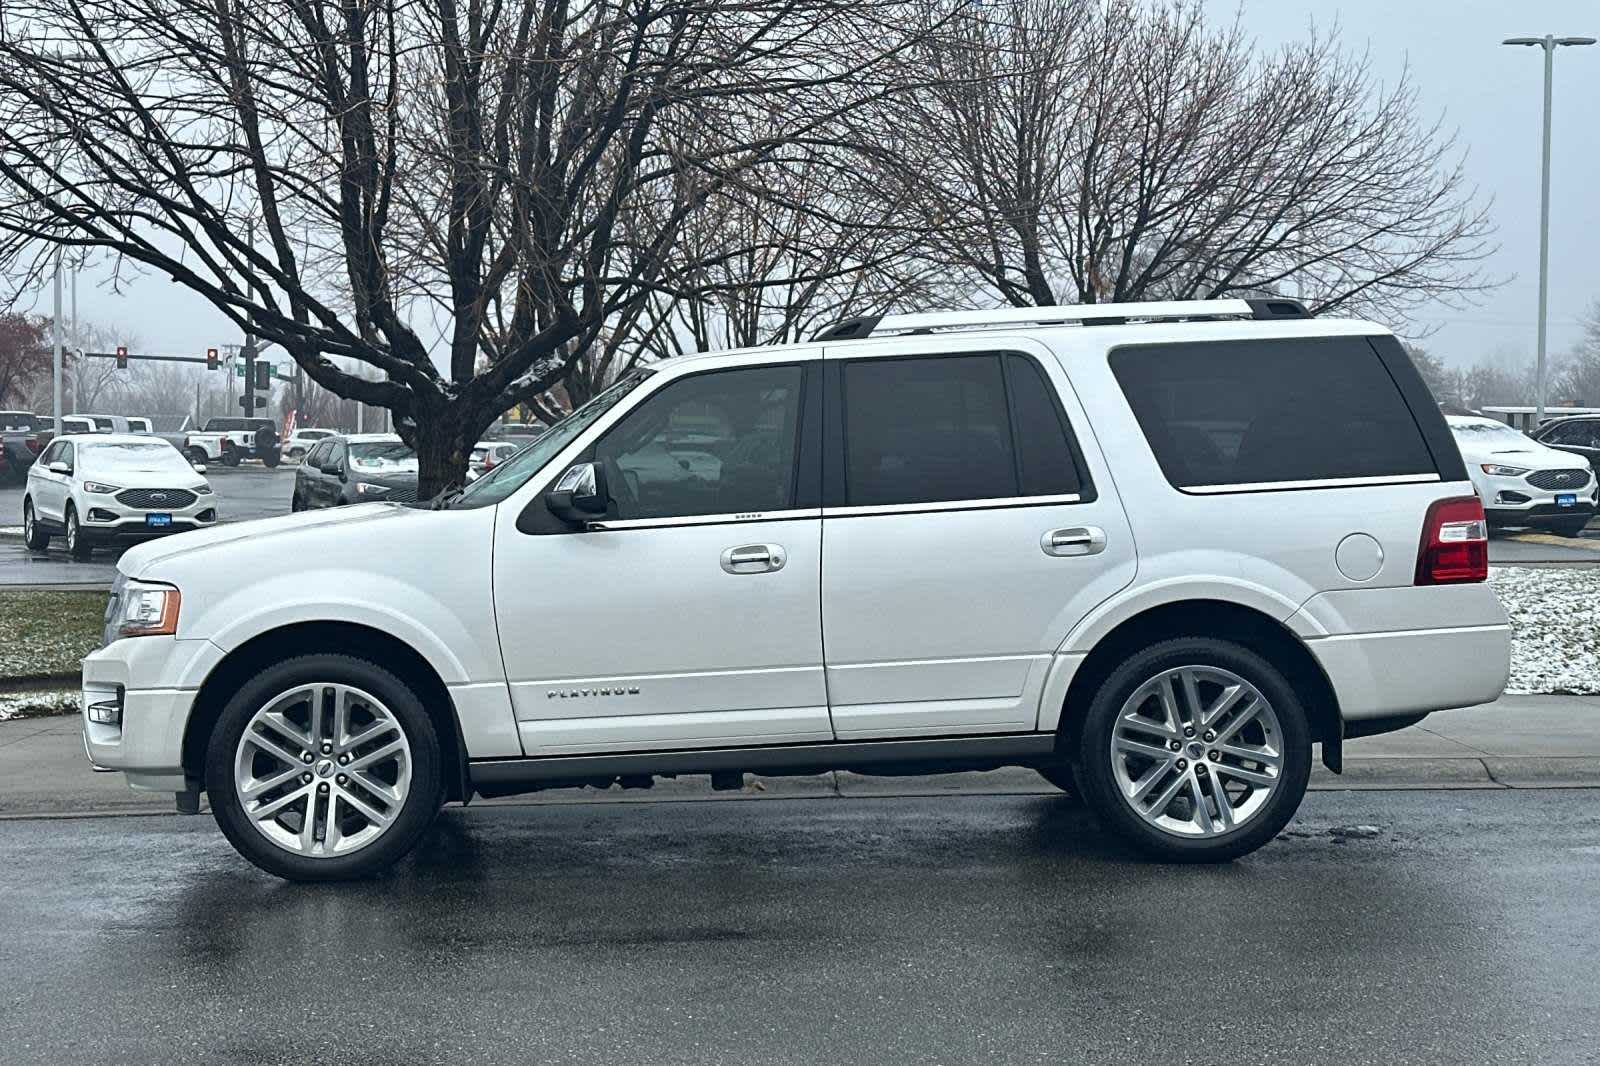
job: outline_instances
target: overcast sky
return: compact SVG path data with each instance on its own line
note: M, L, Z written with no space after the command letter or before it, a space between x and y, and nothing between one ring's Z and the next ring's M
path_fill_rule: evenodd
M1532 358L1536 320L1539 147L1542 67L1539 49L1500 47L1503 37L1541 34L1600 36L1600 5L1593 0L1537 0L1525 3L1484 0L1242 0L1243 24L1267 48L1304 35L1313 23L1325 27L1337 19L1346 48L1369 48L1378 74L1392 80L1409 64L1428 117L1443 113L1447 126L1458 128L1470 178L1492 202L1501 250L1487 265L1492 275L1511 279L1476 307L1458 313L1441 307L1424 316L1436 330L1427 347L1459 366L1516 353ZM1596 108L1600 106L1600 47L1559 49L1556 60L1550 315L1552 352L1564 352L1577 340L1579 315L1600 295L1600 139L1595 136ZM205 347L238 341L232 327L201 300L165 279L143 277L117 296L86 274L79 284L79 313L88 320L121 324L139 337L145 351L203 354ZM1226 22L1241 5L1235 0L1208 0L1214 19ZM47 292L37 310L49 312Z

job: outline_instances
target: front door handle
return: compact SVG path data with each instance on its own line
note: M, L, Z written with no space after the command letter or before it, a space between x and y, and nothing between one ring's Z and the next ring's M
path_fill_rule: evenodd
M753 544L728 548L721 555L721 568L729 574L747 574L773 572L782 569L786 562L786 553L782 546L770 544Z
M1041 547L1047 555L1060 557L1094 555L1103 551L1107 540L1105 531L1097 526L1059 528L1048 531L1041 537Z

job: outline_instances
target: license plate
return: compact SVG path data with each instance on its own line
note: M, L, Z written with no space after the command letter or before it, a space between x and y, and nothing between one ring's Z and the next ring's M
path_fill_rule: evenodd
M172 515L169 513L147 513L146 520L147 527L166 527L172 525Z
M1558 507L1567 508L1576 506L1577 497L1575 493L1558 493L1555 498Z

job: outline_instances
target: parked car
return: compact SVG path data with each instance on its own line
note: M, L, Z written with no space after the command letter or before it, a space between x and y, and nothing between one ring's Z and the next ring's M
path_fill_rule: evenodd
M60 434L65 435L92 435L101 431L95 421L85 416L73 415L63 415L60 421L61 425Z
M299 511L382 500L399 503L415 501L417 497L418 465L415 453L396 436L387 434L335 435L315 445L297 469L290 510Z
M1600 474L1600 416L1568 416L1547 421L1531 434L1531 438L1544 445L1583 457L1596 472Z
M204 791L223 834L252 862L287 879L337 879L373 873L411 850L445 801L704 773L716 789L740 787L746 774L947 772L1024 765L1082 796L1112 831L1165 861L1226 861L1261 847L1284 827L1303 799L1315 746L1338 772L1344 739L1402 729L1436 710L1493 701L1508 678L1510 627L1487 579L1485 513L1445 421L1396 337L1370 322L1310 319L1293 300L1228 300L919 314L850 320L803 344L687 356L632 371L476 483L425 508L379 503L239 524L133 549L119 561L103 647L83 660L83 722L90 759L197 811ZM716 463L658 464L687 438Z
M1473 416L1448 416L1447 421L1463 456L1475 488L1483 502L1489 527L1524 526L1550 529L1563 536L1577 537L1595 515L1600 488L1590 467L1569 452L1550 447L1495 419Z
M281 450L283 458L297 462L304 458L314 444L336 435L337 430L314 428L296 429L283 444Z
M259 459L266 467L275 467L280 463L281 453L278 444L276 423L272 419L247 417L215 417L208 420L203 430L185 434L183 450L197 464L220 462L227 466L236 466L245 459ZM268 447L259 447L264 439Z
M95 546L131 542L209 526L217 520L216 506L212 487L169 442L138 435L122 434L62 435L51 442L29 472L23 503L24 539L30 550L46 550L53 536L62 535L73 558L87 559Z
M26 411L0 411L0 482L21 482L37 456L53 434L49 418L38 416Z
M480 441L473 448L469 456L468 479L475 480L499 463L507 459L526 443L525 438L514 441Z
M80 425L85 420L93 427L92 432L128 434L151 434L151 423L147 418L127 416L81 413L75 417Z

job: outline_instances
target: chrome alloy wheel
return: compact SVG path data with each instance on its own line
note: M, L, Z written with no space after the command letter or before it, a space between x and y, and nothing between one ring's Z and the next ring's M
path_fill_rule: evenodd
M1237 829L1260 813L1276 790L1283 770L1283 733L1272 706L1255 686L1231 671L1209 666L1183 666L1158 673L1134 690L1118 712L1109 747L1114 779L1124 801L1144 822L1173 835L1193 838L1214 837Z
M396 717L383 703L360 689L335 682L299 685L274 697L253 715L239 741L234 758L235 794L247 819L268 841L287 851L316 858L348 855L376 841L398 818L410 789L413 762L409 740Z

